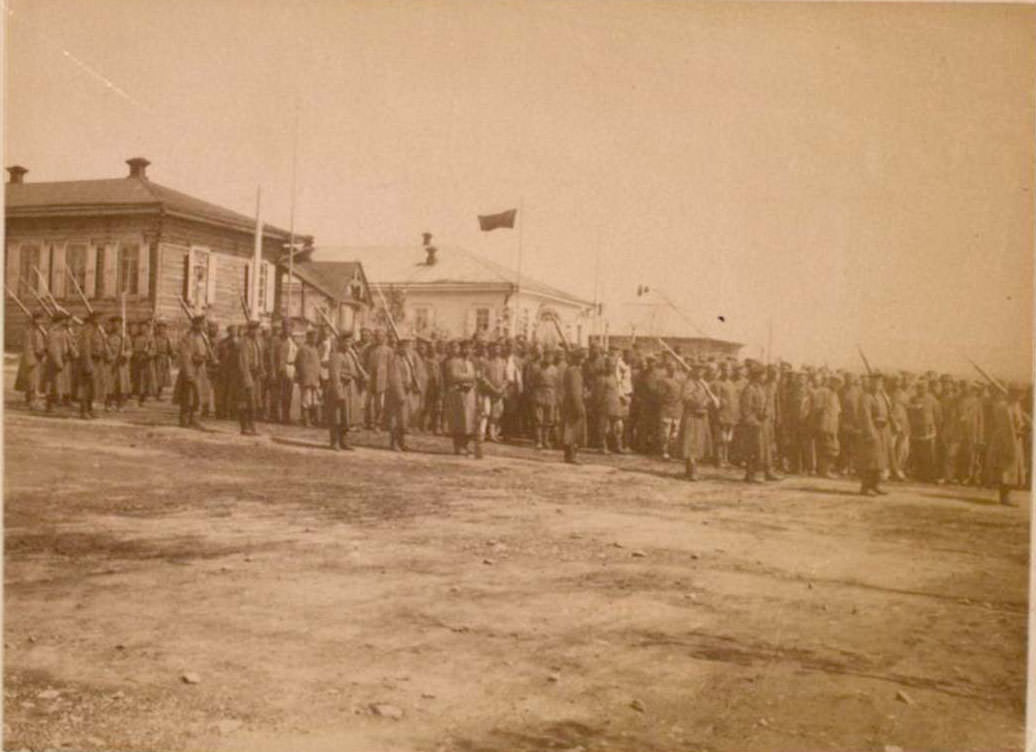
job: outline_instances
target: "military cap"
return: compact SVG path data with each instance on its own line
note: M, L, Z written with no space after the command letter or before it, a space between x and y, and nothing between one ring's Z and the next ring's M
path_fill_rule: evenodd
M120 323L124 320L121 316L116 314L117 315L113 315L109 316L109 321L111 322Z
M99 319L101 315L98 311L94 310L88 312L85 317L84 321L95 321Z
M205 322L207 317L203 314L196 314L191 317L191 323Z
M45 317L43 313L37 310L31 314L31 320L35 322L36 321L42 321Z
M248 329L256 329L260 327L260 321L255 319L248 320L246 325Z

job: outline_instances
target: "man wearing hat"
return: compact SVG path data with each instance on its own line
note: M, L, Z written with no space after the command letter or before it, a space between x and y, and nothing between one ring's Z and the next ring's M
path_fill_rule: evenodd
M1026 453L1024 443L1025 437L1031 427L1031 419L1027 420L1021 404L1025 391L1017 385L1011 385L1006 394L998 390L994 399L992 414L992 425L989 432L989 457L990 468L998 489L999 502L1004 505L1013 506L1010 497L1011 488L1024 487L1026 480Z
M44 315L38 311L34 311L27 326L23 340L23 349L16 382L16 388L24 391L26 404L30 410L35 410L38 406L43 369L47 354L47 342L48 334L44 326Z
M706 456L710 442L709 427L709 409L719 404L719 399L713 394L704 377L704 370L699 363L693 363L689 375L682 385L681 397L683 410L680 428L681 453L685 462L685 478L690 481L696 481L698 463Z
M316 426L319 422L319 397L318 390L320 386L320 356L316 344L316 331L310 330L306 332L304 343L299 347L295 362L295 378L299 385L300 399L301 425L305 426L310 425Z
M910 456L911 472L919 481L930 482L934 481L935 464L936 414L939 408L938 402L930 392L927 380L921 379L916 382L908 408L911 428L910 439Z
M161 401L163 397L163 391L172 385L172 366L174 358L174 349L172 340L168 333L168 328L166 322L158 321L155 326L154 350L155 392L156 400Z
M130 346L122 332L123 317L117 315L109 317L107 332L109 362L108 387L106 397L106 410L114 409L122 411L126 398L131 394L131 385L129 365L130 357Z
M387 382L389 365L394 353L392 348L385 343L385 334L380 331L375 331L373 335L373 346L368 350L365 366L369 376L368 384L367 428L375 430L380 430L386 422L383 414L385 397L388 386Z
M770 469L765 464L768 453L765 446L767 435L765 425L769 418L767 414L768 398L764 384L765 368L760 364L752 362L748 365L749 382L742 391L740 397L740 420L739 424L742 452L746 470L745 481L751 483L763 482L757 477L761 465L770 476Z
M43 375L43 389L46 395L46 412L53 412L54 405L60 403L63 397L70 390L70 364L72 357L68 327L68 315L59 311L52 316L52 323L48 331L46 341L46 357Z
M390 448L394 451L407 452L406 440L413 403L413 397L420 394L420 390L412 348L412 338L403 334L397 342L396 351L390 360L387 372L386 389L384 396L384 409L390 435Z
M133 393L138 397L138 404L142 406L154 392L154 384L155 380L154 367L155 345L150 319L145 319L134 326L134 330L131 338L131 380L133 388Z
M288 317L281 321L280 332L271 347L272 351L271 364L276 385L274 389L272 417L284 424L291 424L291 410L294 388L295 363L298 347L292 336L292 322Z
M469 444L478 429L477 418L476 372L474 365L469 356L470 346L466 339L458 343L451 342L448 349L448 354L443 366L444 372L444 409L448 432L452 435L455 454L469 455Z
M324 401L329 431L330 446L331 450L353 450L347 439L350 426L353 403L350 397L354 382L360 377L359 363L356 354L351 351L352 333L345 332L337 339L328 360L328 379L325 388Z
M562 427L561 443L562 442L565 462L571 464L580 464L577 458L578 449L585 444L586 436L587 413L584 397L583 364L584 354L579 348L570 353L568 366L564 372L561 391L562 397L560 416Z
M209 374L208 365L214 358L212 347L205 330L206 318L201 314L191 317L191 328L180 341L178 352L179 373L177 379L177 385L174 389L175 400L179 405L179 423L181 427L189 427L202 428L196 419L196 413L201 408L202 397L209 389Z
M814 390L811 398L813 427L817 454L817 474L825 478L833 478L832 469L839 454L839 428L841 405L838 393L841 386L841 379L836 375L832 375L827 378L827 383Z
M883 379L880 373L874 372L868 376L867 387L860 401L858 432L858 445L855 459L858 473L861 479L860 493L867 496L884 495L888 493L879 487L882 475L888 466L889 453L887 444L888 408L887 403L883 398Z
M95 311L90 311L86 316L84 324L79 334L78 356L80 415L82 419L96 419L93 407L94 400L104 401L105 397L106 381L106 366L107 336L100 323L100 315Z
M242 435L257 436L255 420L259 402L259 388L265 377L262 348L258 337L260 322L256 320L250 320L247 325L245 338L235 341L235 347L231 354L230 375L233 386L232 392L237 399L238 417Z

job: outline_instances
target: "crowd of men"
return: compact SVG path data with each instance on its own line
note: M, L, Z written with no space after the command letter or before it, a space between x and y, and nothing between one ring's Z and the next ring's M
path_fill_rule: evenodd
M348 432L358 427L388 432L391 449L407 452L407 434L415 431L451 435L455 453L480 455L482 441L531 441L536 449L562 448L566 462L577 463L580 448L589 447L606 454L634 452L682 461L684 478L696 481L701 464L742 468L749 483L779 480L782 473L859 478L864 495L883 495L882 481L892 479L998 488L1001 503L1009 503L1010 488L1030 486L1032 388L955 378L945 374L865 374L751 361L690 359L677 352L543 346L517 338L428 341L369 330L338 335L328 326L296 328L287 318L266 329L257 322L220 328L203 315L193 316L190 330L175 343L161 321L124 322L117 315L103 322L92 312L74 334L67 314L58 313L48 322L37 312L28 327L16 388L24 390L29 408L50 410L77 402L82 419L95 418L95 409L121 410L127 400L161 399L169 386L180 409L180 426L200 427L199 418L237 419L244 435L256 434L256 420L326 427L331 449L349 451Z

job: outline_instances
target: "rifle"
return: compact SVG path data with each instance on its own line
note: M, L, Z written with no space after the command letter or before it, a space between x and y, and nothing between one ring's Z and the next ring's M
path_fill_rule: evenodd
M570 348L570 346L556 315L549 315L548 317L554 326L560 338L562 347L567 352Z
M33 270L36 274L40 283L41 288L50 302L54 309L70 317L72 321L78 324L83 324L82 320L72 314L62 306L58 302L51 292L45 279L38 267L33 266Z
M66 265L64 268L67 276L72 282L88 313L90 314L94 313L93 309L75 277L71 272Z
M399 333L393 318L386 299L381 289L381 285L379 284L375 286L380 298L393 335L397 341L400 339Z
M32 315L28 308L24 305L16 295L5 285L5 290L10 297L17 305L21 310L31 321Z
M657 341L689 374L691 370L687 363L663 340L659 337L656 337ZM720 404L720 400L714 395L706 382L702 379L697 380L703 387L708 397L717 408Z
M316 309L318 313L329 327L336 337L340 337L340 332L321 307Z
M978 371L989 384L1001 392L1005 396L1009 394L1007 388L1001 383L990 375L975 362L966 356L963 357ZM1031 418L1023 409L1021 413L1027 424L1031 424Z
M862 347L858 346L858 351L865 366L868 376L872 375L873 371L862 349Z
M30 293L34 296L47 315L52 317L56 311L40 296L38 292L30 287L29 289Z
M192 322L193 316L190 306L187 303L182 296L178 296L177 299L183 313L188 319L189 323ZM214 362L216 360L215 353L211 342L206 332L203 330L201 334L210 356Z

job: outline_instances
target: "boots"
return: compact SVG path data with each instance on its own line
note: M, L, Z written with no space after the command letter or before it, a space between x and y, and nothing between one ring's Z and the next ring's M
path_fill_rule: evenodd
M348 451L354 451L354 448L349 444L347 440L348 429L345 425L338 427L338 445L340 449Z

